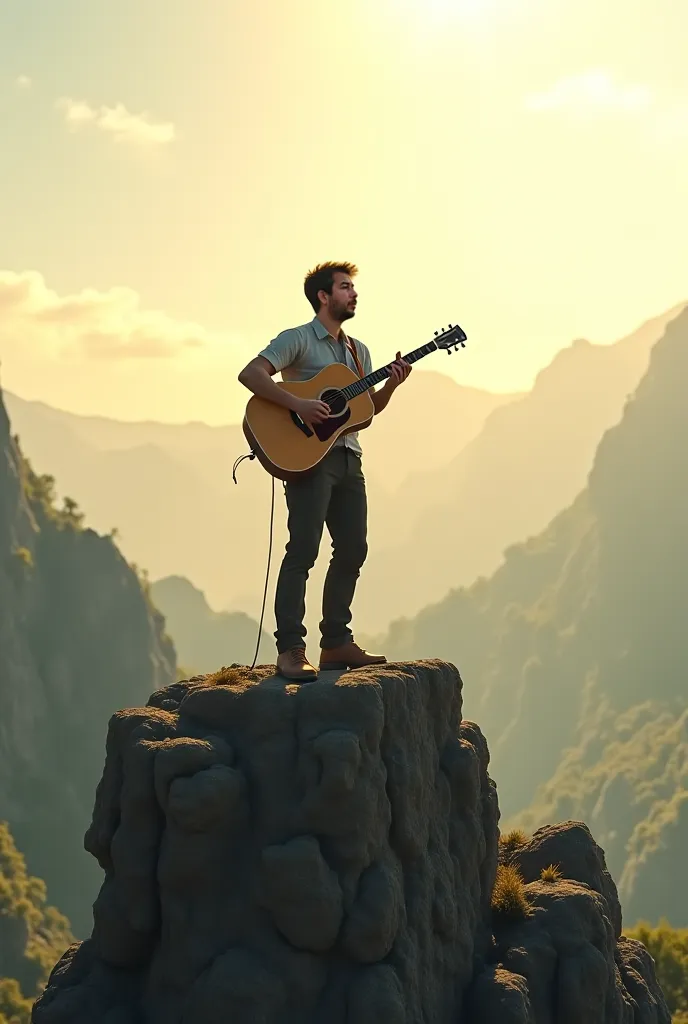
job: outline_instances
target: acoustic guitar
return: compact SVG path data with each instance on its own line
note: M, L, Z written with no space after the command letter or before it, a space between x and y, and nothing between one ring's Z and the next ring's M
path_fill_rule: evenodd
M373 421L374 409L370 389L392 374L389 364L362 378L344 363L332 363L308 380L299 382L276 382L278 386L301 398L321 400L330 408L330 415L324 422L310 426L294 412L261 397L254 396L248 401L243 422L244 433L254 455L269 473L282 480L295 480L316 467L341 435L364 429ZM449 325L447 329L436 331L433 339L402 358L411 364L437 350L451 352L465 346L467 336L459 326Z

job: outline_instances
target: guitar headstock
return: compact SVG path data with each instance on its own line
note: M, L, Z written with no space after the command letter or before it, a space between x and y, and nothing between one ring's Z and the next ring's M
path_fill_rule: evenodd
M433 340L439 349L445 349L449 355L453 351L458 351L459 347L465 347L465 343L467 336L461 327L457 325L453 326L450 323L447 328L436 332Z

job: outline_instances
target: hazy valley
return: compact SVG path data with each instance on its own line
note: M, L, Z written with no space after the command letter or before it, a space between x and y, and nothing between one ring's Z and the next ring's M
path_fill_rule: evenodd
M619 419L623 404L646 368L650 349L677 309L650 321L629 337L607 347L578 341L558 354L538 378L532 391L522 396L495 395L461 387L440 373L419 370L385 413L362 435L369 496L369 555L354 606L360 632L376 633L397 616L413 614L457 585L466 584L496 568L506 547L538 531L582 489L601 433ZM231 472L233 461L248 450L240 426L212 427L201 424L130 423L78 416L8 394L4 395L13 426L37 471L55 476L58 495L74 496L92 528L105 533L115 527L122 552L154 580L168 576L183 576L203 592L211 608L259 615L268 544L270 480L257 463L242 462L234 485ZM285 506L277 484L273 581L286 538ZM329 556L327 538L311 577L313 593L320 591ZM319 609L312 600L308 609L309 632L317 631ZM265 629L274 628L269 604Z

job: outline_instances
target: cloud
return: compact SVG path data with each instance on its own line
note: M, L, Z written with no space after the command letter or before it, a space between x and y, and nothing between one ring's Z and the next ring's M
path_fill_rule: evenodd
M32 86L32 79L28 76L24 74L20 74L15 80L15 86L20 90L24 91L29 90Z
M71 125L78 125L95 120L97 116L97 112L86 103L82 101L76 101L66 97L58 100L56 106L64 112L66 122Z
M579 116L593 116L643 113L651 108L653 101L652 91L646 86L639 84L623 84L616 82L611 74L607 71L599 69L587 71L580 74L561 79L544 92L532 94L526 100L526 105L530 110L538 112L563 111Z
M153 122L147 113L133 114L120 102L115 107L102 106L96 109L83 100L77 100L67 97L63 97L58 100L56 105L63 113L67 124L74 130L90 124L113 137L115 141L148 146L163 145L172 142L176 137L175 127L172 122Z
M173 359L195 351L226 348L226 344L197 324L177 320L160 311L142 309L138 293L126 287L117 287L104 291L86 289L74 294L62 296L48 288L42 275L33 271L24 272L0 271L0 342L30 348L49 357L82 361L120 361Z

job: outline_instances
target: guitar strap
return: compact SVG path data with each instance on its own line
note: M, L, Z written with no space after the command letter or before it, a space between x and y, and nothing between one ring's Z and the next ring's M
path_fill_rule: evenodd
M363 378L365 376L358 354L354 339L347 336L342 330L344 337L346 346L352 357L356 366L359 378Z

